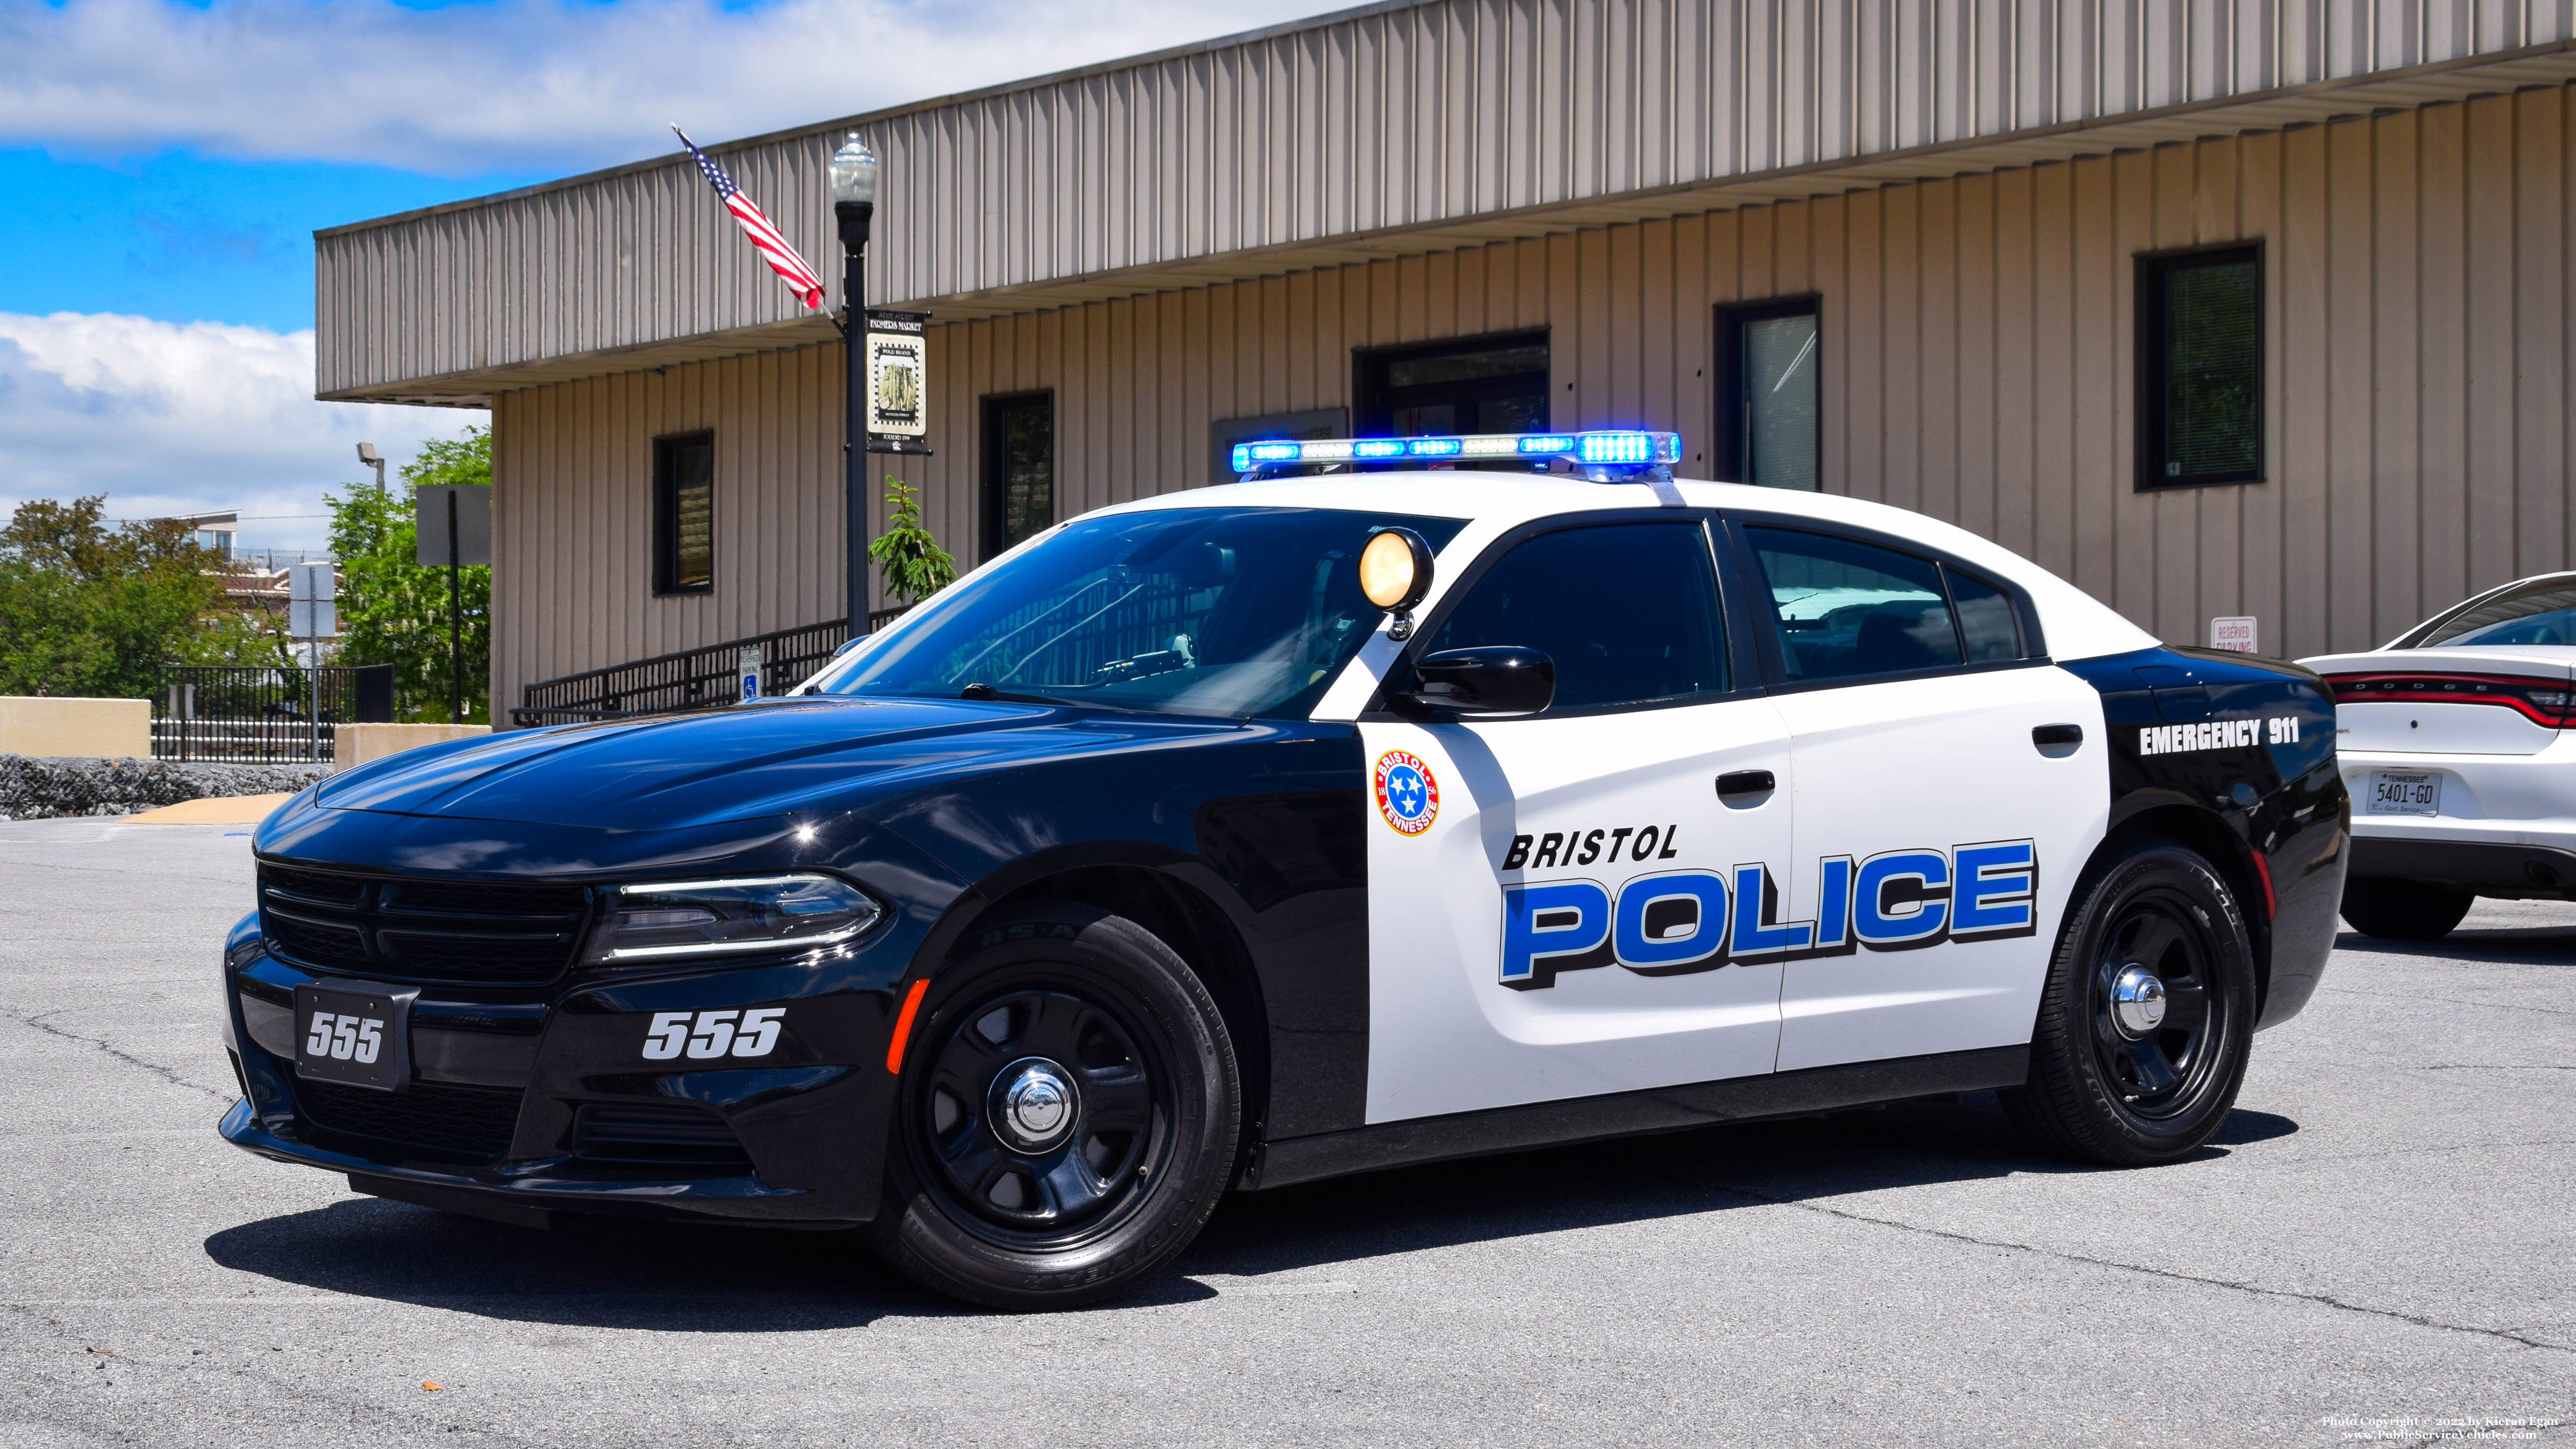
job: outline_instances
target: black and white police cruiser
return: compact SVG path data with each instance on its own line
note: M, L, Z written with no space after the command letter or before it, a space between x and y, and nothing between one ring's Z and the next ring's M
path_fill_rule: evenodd
M2145 1166L2191 1155L2231 1110L2256 1030L2295 1015L2317 984L2333 934L2349 814L2326 692L2298 667L2165 646L2051 574L1957 527L1866 501L1671 479L1674 436L1614 432L1258 443L1236 449L1240 485L1153 497L1059 524L852 647L790 696L711 713L519 732L401 755L344 773L292 800L257 831L261 906L227 942L228 1034L245 1092L221 1130L249 1151L345 1173L362 1192L535 1224L612 1212L859 1228L902 1271L956 1296L1013 1308L1081 1303L1128 1287L1180 1254L1225 1191L1539 1145L1993 1088L2040 1145L2083 1161Z

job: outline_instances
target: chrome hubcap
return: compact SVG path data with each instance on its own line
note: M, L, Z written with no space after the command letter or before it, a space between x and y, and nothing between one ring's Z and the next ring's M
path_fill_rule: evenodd
M2124 1038L2138 1040L2162 1025L2167 1011L2167 995L2162 979L2143 966L2130 963L2118 973L2111 986L2111 1013L2115 1025Z
M995 1079L989 1118L1007 1144L1023 1152L1040 1153L1060 1143L1072 1130L1079 1115L1079 1098L1070 1073L1052 1060L1033 1056L1008 1065Z

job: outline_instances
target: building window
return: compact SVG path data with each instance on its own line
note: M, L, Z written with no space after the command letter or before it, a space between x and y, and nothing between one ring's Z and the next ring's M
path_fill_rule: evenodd
M658 594L703 594L711 591L713 571L714 449L712 433L699 433L654 439L654 591Z
M1054 412L1051 392L985 398L981 555L987 561L1050 526L1054 520Z
M2138 258L2140 490L2260 481L2264 475L2261 253L2257 246Z
M1355 357L1358 435L1376 437L1543 431L1551 424L1549 335L1542 331L1453 340L1434 345L1360 351Z
M1820 488L1820 299L1811 296L1718 308L1716 348L1715 474L1723 480L1810 490Z

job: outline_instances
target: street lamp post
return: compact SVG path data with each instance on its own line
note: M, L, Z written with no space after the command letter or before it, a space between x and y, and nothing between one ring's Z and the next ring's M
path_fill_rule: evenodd
M362 441L356 444L357 454L362 464L373 467L375 477L375 487L381 499L385 492L385 461L371 442Z
M847 596L849 633L854 638L867 628L868 592L865 564L868 542L866 320L864 300L864 257L878 190L879 161L853 131L832 157L829 168L839 237L844 248L844 328L846 366L845 481L847 521Z

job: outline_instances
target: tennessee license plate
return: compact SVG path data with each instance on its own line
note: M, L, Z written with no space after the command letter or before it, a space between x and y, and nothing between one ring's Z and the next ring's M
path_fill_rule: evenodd
M2380 770L2371 772L2366 803L2366 814L2393 814L2439 815L2442 777L2438 772L2424 772Z
M396 989L355 982L336 981L296 987L297 1073L301 1077L391 1091L403 1086L409 1078L407 1017L417 989Z

